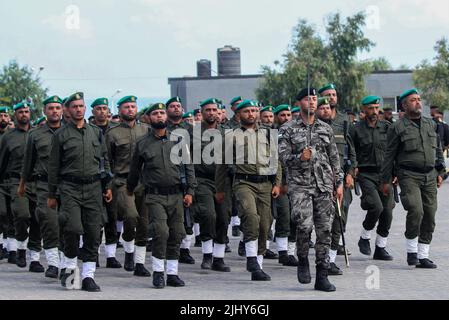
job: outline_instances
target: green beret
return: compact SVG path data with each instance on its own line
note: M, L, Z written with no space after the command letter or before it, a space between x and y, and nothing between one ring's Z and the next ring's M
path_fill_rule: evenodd
M188 118L193 117L193 111L188 111L190 112L187 112L182 115L182 119L184 119Z
M214 98L210 98L206 100L205 100L200 103L200 106L201 108L205 106L205 105L212 104L217 104L217 105L219 104L219 100Z
M392 111L393 109L393 108L389 106L385 106L383 109L383 111Z
M201 112L201 110L199 109L195 109L193 112L193 114L194 116Z
M244 99L240 96L236 96L238 97L234 97L230 102L230 105L233 106L234 106L235 103L240 100L242 100Z
M235 110L236 111L238 111L247 107L258 107L258 103L256 101L250 100L245 100L238 104Z
M148 108L145 112L145 114L149 114L154 111L159 110L166 110L166 105L162 103L156 103L152 105L148 107Z
M171 98L166 102L166 104L164 105L169 106L171 103L176 102L182 103L182 101L180 97L176 96Z
M334 84L330 83L328 84L327 84L318 90L319 95L320 94L325 91L328 90L336 90L336 88Z
M124 103L132 102L136 102L137 101L137 97L132 95L128 96L126 96L120 99L117 103L118 107L119 106Z
M275 116L276 115L281 112L284 111L291 111L291 109L290 105L285 104L277 106L274 112Z
M73 94L68 97L67 98L66 102L65 102L67 105L74 101L79 100L83 100L84 98L84 94L82 92L78 92Z
M274 112L274 108L271 106L267 106L263 107L260 111L260 113L267 112L272 112L272 113Z
M43 122L44 121L46 121L47 120L45 116L43 116L34 121L33 125L36 126Z
M361 103L362 103L363 106L374 104L380 104L381 98L377 96L367 96L363 98Z
M318 102L317 106L319 107L323 105L327 105L329 104L329 100L328 99L324 97L320 97L319 99L318 97Z
M15 111L22 108L30 107L31 106L27 103L25 102L21 102L17 104L13 107L14 112Z
M415 88L408 90L403 93L402 94L399 98L400 102L401 101L408 96L414 94L419 94L418 90Z
M68 97L65 97L62 101L62 105L66 104L66 103L68 99Z
M107 105L108 107L109 103L107 98L99 98L95 100L94 100L91 105L91 108L94 108L95 106L102 105Z
M293 113L301 112L300 107L296 106L292 108L291 111Z
M219 107L221 110L225 110L226 108L227 107L223 104L220 104Z
M5 106L0 106L0 113L8 113L9 111L9 107Z
M147 107L142 108L138 113L139 116L146 113L150 107L151 106L147 106Z
M45 105L51 103L57 103L62 104L62 102L61 98L56 95L52 96L47 98L48 99L43 100L42 104Z

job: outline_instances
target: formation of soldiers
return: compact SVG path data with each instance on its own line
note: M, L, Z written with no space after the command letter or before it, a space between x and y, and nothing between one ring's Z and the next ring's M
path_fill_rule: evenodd
M124 269L136 276L153 277L154 288L185 286L178 272L179 263L196 264L190 253L192 242L201 247L202 256L201 269L230 273L231 267L225 263L226 252L230 252L228 230L240 238L238 254L246 258L246 267L254 281L268 281L272 278L263 269L263 259L277 259L281 265L297 267L297 279L303 285L312 280L308 258L310 248L315 248L316 262L315 290L336 291L327 276L344 274L336 264L337 255L348 257L344 236L353 191L361 196L361 206L366 212L358 244L361 253L377 260L394 260L386 249L399 185L401 202L407 212L405 233L408 264L421 268L437 268L429 258L437 208L437 191L446 172L440 140L437 135L435 122L422 116L422 102L418 91L412 88L400 96L402 116L395 122L385 109L383 119L379 117L381 98L367 95L360 103L364 118L354 124L338 103L337 87L329 83L320 89L305 88L297 94L294 105L264 106L255 101L235 97L230 103L234 116L228 120L223 102L214 98L204 100L195 112L185 113L180 97L173 97L165 103L156 103L138 112L136 96L126 96L118 101L118 115L111 121L108 98L97 98L91 105L93 117L89 124L84 120L86 109L83 93L79 92L64 99L52 95L43 102L45 116L30 124L30 105L21 102L13 107L15 124L12 128L9 107L0 107L0 210L1 258L24 269L29 258L29 271L43 273L50 278L60 279L63 286L71 285L81 259L81 289L92 292L101 291L94 279L98 263L99 249L104 237L107 268L123 268L115 255L119 244L125 251ZM152 251L152 273L145 267L146 251ZM377 231L372 255L370 240L375 227ZM48 266L46 270L40 262L42 248ZM211 149L209 143L222 140L219 149ZM269 250L274 241L277 250ZM313 229L316 235L315 244L312 240ZM215 160L209 162L204 153Z

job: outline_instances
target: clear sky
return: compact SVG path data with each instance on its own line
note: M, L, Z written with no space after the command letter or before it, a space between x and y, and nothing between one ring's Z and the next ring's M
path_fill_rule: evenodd
M377 44L370 53L359 57L365 59L385 56L396 68L403 63L414 68L422 59L432 59L434 55L433 46L438 39L449 36L449 2L441 0L384 0L380 1L346 0L327 1L323 0L171 0L42 0L38 1L20 0L0 0L1 27L0 32L0 66L13 59L36 68L45 67L40 75L51 93L64 96L81 89L87 97L112 96L118 88L125 94L156 98L169 96L167 77L196 76L196 61L205 58L212 60L212 68L216 71L216 49L228 44L241 48L242 74L259 74L261 65L271 65L274 60L281 59L290 41L293 28L301 17L313 23L323 32L326 15L339 11L344 17L366 9L370 17L364 33Z

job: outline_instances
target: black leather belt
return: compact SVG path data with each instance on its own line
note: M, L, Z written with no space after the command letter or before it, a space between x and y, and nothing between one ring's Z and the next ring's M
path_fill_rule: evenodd
M199 178L214 180L215 180L215 174L213 175L208 175L201 172L195 172L196 177Z
M400 165L400 168L405 170L412 171L424 174L430 173L434 168L435 167L420 167L422 168L416 167L412 167L404 165Z
M364 173L380 173L380 168L378 167L360 167L358 168L359 172Z
M129 178L128 177L128 173L117 173L113 175L115 176L114 177L125 179Z
M244 180L249 182L256 183L262 183L272 181L272 176L264 175L249 175L241 174L237 173L235 176L236 179Z
M92 184L98 181L100 181L101 178L100 175L96 175L89 177L85 177L67 176L62 176L62 180L69 182L71 182L77 184Z
M170 195L182 193L182 190L180 185L176 185L178 186L170 187L147 187L144 191L148 194L161 195Z

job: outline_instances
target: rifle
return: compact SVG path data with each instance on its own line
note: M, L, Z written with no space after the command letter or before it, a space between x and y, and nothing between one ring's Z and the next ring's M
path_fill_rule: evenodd
M344 234L343 224L341 212L341 208L339 200L337 198L337 211L340 225L342 241L343 245L345 261L346 263L346 267L349 267L349 258L348 253L346 248L346 244Z
M355 193L357 196L361 196L360 184L359 183L357 178L354 178L355 182L354 180L354 187Z
M273 198L271 198L271 210L273 219L277 220L276 219L278 218L277 207L277 199Z
M100 158L100 166L99 171L100 169L100 175L102 190L104 193L106 190L106 188L108 184L112 179L111 173L110 172L106 172L105 167L105 158L106 157L102 156ZM100 131L99 140L100 144L100 148L101 148L103 140L103 133L101 129Z
M182 162L180 165L180 176L181 184L183 191L183 193L184 197L187 193L188 188L186 175L185 166ZM192 230L193 226L193 221L192 223L190 212L190 208L184 206L184 224L185 228L188 233ZM178 139L178 143L180 143L183 137L179 137Z
M397 184L393 184L394 200L397 203L401 202L399 200L399 198L398 189Z

